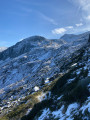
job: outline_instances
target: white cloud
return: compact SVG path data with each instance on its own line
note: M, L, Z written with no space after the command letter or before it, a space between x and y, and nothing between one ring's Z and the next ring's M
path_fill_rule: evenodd
M90 15L89 15L85 18L88 20L90 20Z
M74 5L77 6L78 8L77 8L77 12L79 12L79 14L81 14L82 17L80 18L80 23L82 23L82 24L76 24L77 27L76 28L74 28L74 30L73 30L74 32L77 32L77 31L83 31L83 32L90 31L90 0L68 0L69 2L73 3ZM80 26L82 26L81 28ZM82 25L83 24L83 25ZM77 28L78 27L78 28ZM72 31L71 31L72 32Z
M83 23L78 23L80 24L74 24L78 27L83 26Z
M64 28L57 28L51 31L53 32L51 33L56 34L62 34L66 32L67 30Z
M75 28L72 26L68 26L61 28L57 28L53 30L52 31L53 34L62 34L66 32L66 31L70 31Z
M57 25L57 22L53 19L40 12L38 12L43 19L49 22L54 25Z
M68 26L65 28L72 29L73 29L73 26Z
M82 11L82 15L83 19L87 21L90 20L90 0L69 0L69 2L72 2L77 5L80 10Z

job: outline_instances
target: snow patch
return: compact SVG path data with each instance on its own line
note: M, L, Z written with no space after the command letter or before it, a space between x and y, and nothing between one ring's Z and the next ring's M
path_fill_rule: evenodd
M70 84L73 80L74 82L75 78L71 79L68 80L68 84Z
M26 114L27 116L29 114L32 109L33 108L29 108Z
M39 87L37 86L35 86L34 89L35 92L39 90Z
M49 83L49 79L48 77L45 81L45 84Z
M75 63L71 66L73 67L77 65L77 63Z
M61 96L56 99L59 100L64 96L62 94Z
M40 120L45 120L46 117L48 117L48 115L50 112L50 110L48 109L44 109L41 116L37 119Z
M83 115L86 109L87 109L90 114L90 97L88 97L88 100L86 102L80 109L82 112Z
M63 117L62 119L63 115L62 110L64 109L64 105L62 105L60 109L56 111L53 111L52 113L54 117L55 115L55 118L59 118L57 117L62 118L61 120L63 120Z
M79 106L77 103L72 103L74 104L70 104L67 109L66 114L68 116L70 116L72 111L76 110Z

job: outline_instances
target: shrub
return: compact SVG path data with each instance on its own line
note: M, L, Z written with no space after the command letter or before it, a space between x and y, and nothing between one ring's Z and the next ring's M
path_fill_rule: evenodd
M89 92L86 86L84 87L81 85L76 85L78 86L74 86L74 88L70 91L72 92L68 92L64 94L63 99L65 101L70 103L75 102L76 102L76 101L81 103L85 101L87 98L88 95L89 97Z
M50 100L45 100L40 103L35 104L33 108L30 113L26 116L22 117L21 120L33 120L36 115L43 109L47 107L48 108L52 103L53 102L52 99L48 99Z

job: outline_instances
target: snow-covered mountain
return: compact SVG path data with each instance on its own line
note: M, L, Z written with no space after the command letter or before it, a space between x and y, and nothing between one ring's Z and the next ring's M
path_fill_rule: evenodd
M65 35L63 36L59 39L47 39L41 36L35 36L27 38L19 42L15 45L5 50L0 53L0 89L1 109L1 115L2 117L4 113L6 114L7 109L11 109L9 110L12 111L11 106L14 105L14 107L20 105L22 101L26 103L25 104L29 102L30 101L28 96L35 90L35 91L44 89L44 84L42 87L42 83L44 80L46 84L49 78L51 81L58 77L68 73L70 69L71 68L72 68L81 64L83 70L85 66L87 70L88 68L88 73L86 77L89 76L90 68L90 60L89 56L90 48L89 50L90 44L88 41L90 32L88 32L83 34L77 35ZM48 90L50 87L50 85L53 82L49 83L48 83L49 88L48 87L46 91L48 92L42 93L40 90L41 96L35 96L41 98L38 98L38 101L33 101L36 103L35 104L42 100L49 91ZM73 76L75 77L68 77L67 82L65 80L65 85L63 82L63 85L67 86L67 90L68 88L68 84L72 82L75 78L76 79L74 74ZM75 69L75 73L79 74L81 69L76 68L78 69ZM84 47L84 54L83 59L79 57L80 55L82 55L83 50L82 50ZM10 115L13 113L10 113L9 118L10 119L15 116ZM26 110L29 109L29 112L32 108L28 106ZM75 57L77 57L78 61L76 60L75 62ZM41 116L41 119L39 118L37 119L43 120ZM82 60L80 62L79 58ZM26 111L24 111L25 113L26 115ZM59 95L56 96L60 97ZM66 115L61 114L64 116ZM83 78L82 75L81 78ZM54 87L54 85L51 86ZM10 102L13 101L13 103ZM54 103L51 104L54 105ZM27 96L28 98L25 97ZM25 119L26 120L29 118Z
M35 105L34 106L32 109L27 109L30 110L25 116L23 116L21 120L61 120L89 120L90 118L90 42L89 42L84 46L82 47L78 50L72 54L71 59L69 59L69 61L64 63L61 68L61 71L57 76L52 82L50 81L36 94L33 95L40 99L40 102ZM49 80L51 80L50 78Z
M74 43L85 42L88 38L88 34L90 34L90 32L86 32L86 33L78 35L71 34L67 34L63 35L60 39L64 40L68 43Z

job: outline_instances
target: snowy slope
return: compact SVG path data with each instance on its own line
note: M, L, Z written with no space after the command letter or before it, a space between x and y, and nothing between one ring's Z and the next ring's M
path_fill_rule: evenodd
M49 78L56 74L60 72L60 67L64 61L61 60L65 58L63 57L67 57L68 58L70 54L79 49L86 43L87 43L88 37L89 34L83 34L79 36L83 36L84 42L85 43L81 42L77 44L66 44L65 40L55 39L49 40L43 37L39 36L34 36L23 40L15 45L0 53L0 88L2 92L1 93L7 92L8 87L10 90L15 89L18 85L19 87L25 85L31 89L33 86L42 84L41 83L41 81L44 77L44 79L48 77ZM29 84L26 83L29 82Z
M59 120L89 120L90 118L90 73L90 43L88 43L88 44L74 53L71 58L71 62L70 60L66 63L63 66L62 72L64 69L64 73L61 77L59 76L56 78L57 82L54 83L54 87L53 84L53 82L49 83L48 84L49 87L44 88L46 89L43 88L44 93L42 94L48 93L45 98L42 102L34 106L32 110L27 114L29 115L23 116L21 120ZM48 89L49 88L49 91Z

